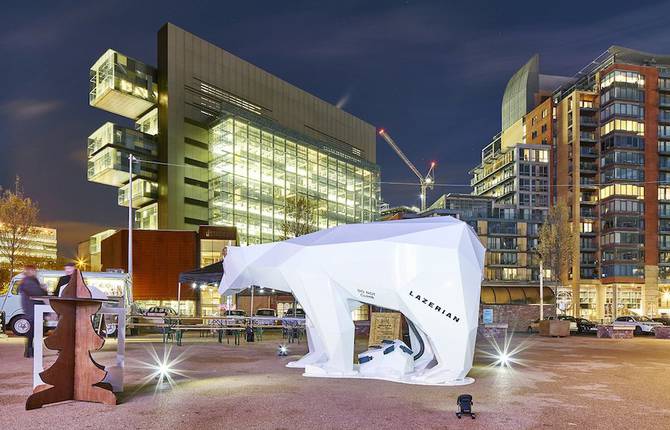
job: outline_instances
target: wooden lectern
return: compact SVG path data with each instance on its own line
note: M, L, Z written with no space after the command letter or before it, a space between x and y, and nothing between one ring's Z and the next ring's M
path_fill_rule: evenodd
M93 299L90 291L86 285L79 270L75 270L60 297L48 297L52 307L59 317L57 328L44 340L46 348L59 351L58 358L51 367L40 373L40 377L47 384L36 386L32 394L26 401L26 410L36 409L48 404L71 400L95 402L116 405L116 398L110 385L102 382L106 375L104 367L94 361L90 352L101 349L105 340L93 330L92 317L101 307L103 300Z

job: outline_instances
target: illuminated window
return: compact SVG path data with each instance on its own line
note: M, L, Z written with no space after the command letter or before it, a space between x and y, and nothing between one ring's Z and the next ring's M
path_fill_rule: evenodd
M644 87L644 76L639 73L631 71L614 70L603 77L601 83L601 88L604 88L608 87L614 83L621 83L634 84L640 87Z
M666 186L659 186L658 189L658 199L661 200L670 200L670 187Z
M514 280L518 279L518 269L516 268L511 268L505 267L503 268L502 269L502 279L505 280Z
M641 136L644 135L644 123L638 121L618 119L614 119L604 124L601 128L601 135L605 135L609 133L614 131L618 131L631 132Z
M643 200L644 196L644 187L639 185L617 184L608 185L600 189L600 198L603 199L607 198L613 195L629 196L633 196Z
M303 197L315 204L317 208L312 227L316 229L328 228L342 224L371 221L376 217L378 196L378 171L359 157L348 153L346 148L320 148L293 138L287 138L274 130L264 128L241 117L229 117L210 129L209 220L214 225L235 225L238 229L240 245L271 242L285 238L284 226L291 221L292 214L287 213L287 200Z

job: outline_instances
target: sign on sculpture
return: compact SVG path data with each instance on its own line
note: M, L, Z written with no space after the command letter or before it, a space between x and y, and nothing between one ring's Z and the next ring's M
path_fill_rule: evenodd
M384 340L392 340L401 339L401 314L396 312L373 312L371 315L370 331L368 345L379 345Z

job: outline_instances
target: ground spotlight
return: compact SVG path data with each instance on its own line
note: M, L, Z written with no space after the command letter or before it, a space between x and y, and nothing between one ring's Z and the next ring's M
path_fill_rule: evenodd
M171 366L167 363L161 363L156 366L157 379L158 378L166 378L170 375L171 371Z
M477 418L472 410L473 399L471 394L462 394L457 397L458 412L456 412L456 416L461 419L463 415L469 416L473 419Z
M277 355L281 357L289 355L288 354L288 348L285 346L287 345L279 345L277 352Z

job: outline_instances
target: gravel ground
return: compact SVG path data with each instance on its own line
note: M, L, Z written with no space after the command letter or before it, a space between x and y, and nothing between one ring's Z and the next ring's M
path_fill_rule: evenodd
M266 339L262 342L237 346L219 344L211 339L190 335L182 347L173 346L170 356L173 360L182 353L185 360L174 366L186 376L176 376L174 387L167 384L157 388L154 380L143 387L141 381L151 372L139 362L150 362L152 349L163 355L163 346L157 336L134 338L127 342L125 392L119 395L119 405L114 407L88 403L66 403L28 412L24 410L25 401L31 390L31 361L23 358L21 338L0 338L0 429L83 429L87 428L138 429L459 429L670 429L670 341L644 337L631 340L610 340L582 337L557 339L517 334L512 341L512 346L526 348L515 356L523 362L510 368L491 367L486 352L492 350L487 341L479 342L475 366L470 374L477 382L466 387L437 387L415 386L380 381L307 378L297 369L286 369L283 364L297 358L306 351L306 345L290 345L289 357L277 357L275 353L279 340ZM477 419L458 420L454 415L456 396L465 392L473 394ZM110 363L113 358L114 341L110 341L96 357L101 363ZM54 360L54 353L50 352L46 362ZM364 341L359 338L357 345L360 350Z

